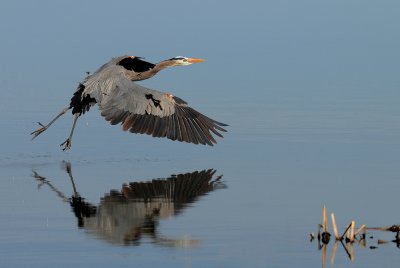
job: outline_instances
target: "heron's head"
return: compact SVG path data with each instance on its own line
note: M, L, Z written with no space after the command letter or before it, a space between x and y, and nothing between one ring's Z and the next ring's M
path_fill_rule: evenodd
M204 61L203 59L195 58L191 58L180 56L176 56L178 57L171 58L170 61L172 61L174 64L174 66L183 66L190 65L194 63L202 62Z

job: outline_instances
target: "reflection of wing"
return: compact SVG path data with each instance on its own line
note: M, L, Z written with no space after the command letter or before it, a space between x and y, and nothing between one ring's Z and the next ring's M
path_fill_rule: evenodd
M111 243L124 244L138 244L142 235L150 236L155 243L166 246L176 246L183 247L190 246L197 243L197 240L183 239L168 239L157 235L156 228L159 219L173 216L180 212L187 204L195 202L198 197L219 188L226 188L225 184L220 181L221 176L212 179L216 171L212 169L183 174L175 175L165 179L156 179L146 182L133 182L123 186L121 191L112 190L103 197L98 207L86 202L84 198L79 195L72 175L72 171L70 163L65 163L64 167L70 178L74 192L72 197L68 198L48 181L45 177L41 176L34 171L32 176L39 182L39 187L43 185L47 185L65 202L69 202L75 215L78 220L78 226L99 238Z
M176 206L181 207L194 201L197 197L205 194L213 190L215 185L213 185L219 181L211 181L212 177L216 171L212 169L205 171L174 175L166 179L154 179L149 182L133 182L123 187L123 194L125 198L132 199L141 199L147 201L151 201L157 199L162 199L168 202L173 202Z
M211 170L198 171L190 173L175 175L165 179L157 179L147 182L133 182L128 185L124 185L122 191L112 191L104 196L94 215L90 215L84 218L84 228L94 235L111 243L126 244L137 243L142 234L149 234L153 239L157 241L155 228L160 218L170 217L180 212L188 204L196 201L196 198L224 185L219 181L220 177L213 180L212 178L216 171Z

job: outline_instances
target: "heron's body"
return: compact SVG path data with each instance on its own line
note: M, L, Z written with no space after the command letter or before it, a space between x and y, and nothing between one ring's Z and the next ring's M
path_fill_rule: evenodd
M220 132L226 131L221 127L226 125L209 118L189 107L185 101L168 93L150 89L139 85L132 81L138 81L150 78L157 74L160 70L177 65L188 65L202 60L181 57L177 57L154 64L142 60L138 57L128 56L121 56L111 60L81 82L71 99L69 107L62 110L60 114L47 125L42 127L31 133L34 138L44 131L63 114L70 109L75 116L74 122L69 138L62 144L66 150L71 147L72 136L77 119L86 112L94 105L98 104L102 116L113 125L121 122L123 130L135 133L147 134L156 137L164 137L175 140L198 144L207 144L212 146L216 142L211 133L221 137Z

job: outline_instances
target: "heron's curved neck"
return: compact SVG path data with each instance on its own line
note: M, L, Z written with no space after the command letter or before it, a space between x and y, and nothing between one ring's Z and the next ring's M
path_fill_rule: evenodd
M129 73L127 74L130 78L132 81L136 81L143 80L153 77L155 75L160 71L169 67L170 67L174 66L174 62L170 60L165 60L155 64L155 66L154 67L146 71L138 73Z
M156 64L155 66L152 70L156 72L158 72L169 67L171 67L175 65L175 62L171 60L166 60L162 61Z

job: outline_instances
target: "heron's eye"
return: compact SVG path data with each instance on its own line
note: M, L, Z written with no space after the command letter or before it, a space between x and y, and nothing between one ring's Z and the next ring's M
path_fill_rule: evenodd
M189 61L186 59L181 60L184 62L185 62Z

